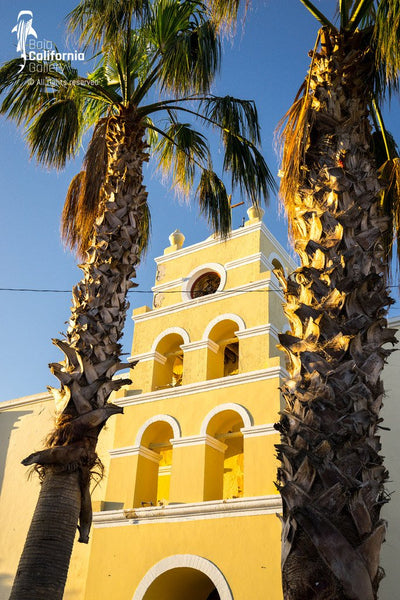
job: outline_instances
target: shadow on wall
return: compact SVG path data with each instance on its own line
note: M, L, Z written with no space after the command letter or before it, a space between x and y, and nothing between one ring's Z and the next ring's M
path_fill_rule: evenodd
M0 412L0 492L1 494L8 452L12 431L18 429L19 427L18 423L20 419L26 415L30 414L34 411L8 411L4 412Z
M7 600L9 597L10 592L13 581L13 578L11 574L7 574L2 572L0 572L0 600Z

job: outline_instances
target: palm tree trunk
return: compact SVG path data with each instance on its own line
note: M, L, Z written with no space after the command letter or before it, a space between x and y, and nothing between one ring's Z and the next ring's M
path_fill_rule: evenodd
M370 128L367 108L371 62L359 34L349 39L339 36L326 39L325 51L314 56L309 83L310 104L304 156L290 209L295 247L302 265L285 280L285 310L292 332L280 335L281 346L287 354L290 379L283 386L285 405L278 427L283 437L277 451L281 462L278 476L283 502L282 562L284 600L375 600L382 573L379 567L379 550L385 534L385 524L380 518L380 508L385 501L384 482L387 476L380 450L378 429L383 390L380 374L388 351L381 346L394 340L394 331L387 328L386 307L392 303L386 288L386 267L380 241L388 224L379 211L380 186L371 150Z
M131 380L113 380L113 375L123 366L120 361L121 346L119 342L129 305L126 299L127 292L134 285L131 281L140 257L142 235L146 235L147 209L147 194L143 186L142 166L148 158L141 124L136 123L132 114L126 113L109 119L107 135L108 169L102 192L102 205L95 227L92 245L88 252L87 262L81 267L85 275L73 291L73 307L66 339L53 341L65 354L65 361L51 364L51 369L61 382L61 390L52 390L57 401L64 400L65 408L54 431L48 438L48 448L27 457L23 464L39 464L44 474L42 489L15 580L11 598L15 600L62 599L78 517L80 522L80 541L87 543L91 519L91 507L89 490L90 472L97 460L95 449L98 435L108 417L122 409L106 403L111 393Z
M47 598L53 600L61 600L68 572L68 568L77 526L80 509L80 501L81 495L78 472L68 473L58 473L49 469L42 483L38 503L34 514L15 578L11 594L10 600L43 600Z

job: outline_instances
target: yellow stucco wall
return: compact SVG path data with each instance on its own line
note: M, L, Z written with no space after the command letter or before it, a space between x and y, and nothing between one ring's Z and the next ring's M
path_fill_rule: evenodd
M55 414L53 401L49 394L46 393L0 404L0 556L0 600L8 600L14 576L39 492L39 482L35 474L28 478L29 470L21 464L21 460L34 451L41 449L43 440L53 427ZM90 547L76 543L74 548L64 600L83 600L84 590L89 559ZM102 434L99 445L99 451L107 470L109 462L109 456L105 449L113 445L113 425L111 420L110 424ZM94 502L101 500L104 495L104 481L93 493Z

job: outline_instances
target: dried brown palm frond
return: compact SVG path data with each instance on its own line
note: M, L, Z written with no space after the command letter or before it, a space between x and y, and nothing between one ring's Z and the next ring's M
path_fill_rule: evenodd
M288 217L290 237L293 237L293 220L295 212L295 194L300 182L304 181L305 171L304 159L309 139L309 135L315 116L312 104L313 97L310 92L310 79L318 48L321 38L326 39L322 28L318 33L312 54L312 58L307 78L301 86L291 107L279 122L276 130L278 147L282 154L281 171L281 181L279 193L281 201Z
M380 168L378 172L380 182L384 187L381 202L384 214L390 217L389 226L383 241L385 246L384 251L388 258L388 262L391 262L394 244L396 241L396 246L397 258L396 265L400 265L400 158L396 157L386 161Z
M66 245L75 250L78 256L83 258L90 244L93 233L93 228L101 203L101 188L105 178L108 162L106 138L108 119L104 118L99 120L95 128L84 159L84 170L74 177L68 190L61 219L61 232Z
M300 183L303 179L304 175L302 167L308 142L308 133L312 123L314 112L311 107L312 101L312 97L308 94L297 98L293 104L278 124L278 128L279 144L282 149L282 158L280 192L280 198L288 217L290 228L291 230L295 208L294 197Z

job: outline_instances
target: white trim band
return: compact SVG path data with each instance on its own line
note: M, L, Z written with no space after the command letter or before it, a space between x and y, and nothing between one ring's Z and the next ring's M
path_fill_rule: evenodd
M267 268L269 268L269 264L266 256L261 252L253 254L225 263L225 269L229 270L237 268L251 264L256 262L260 263Z
M93 524L95 528L113 527L152 523L160 523L199 520L217 518L251 516L273 514L282 510L281 496L273 495L210 501L193 503L175 504L164 506L135 508L128 510L106 511L98 512L93 514Z
M274 427L274 423L266 424L256 426L248 427L244 427L240 430L243 434L244 438L247 439L252 437L256 437L276 434L280 434Z
M190 436L170 440L173 447L182 447L202 445L206 445L211 447L216 450L220 451L222 454L227 449L227 445L220 441L207 434L202 434L204 435Z
M109 450L109 453L111 458L131 456L141 456L153 462L158 464L161 458L159 454L143 446L129 446L125 447L117 448Z
M270 322L268 324L257 326L240 331L235 332L235 335L239 338L237 339L241 339L263 335L270 335L279 342L278 334L278 330Z
M287 378L288 375L286 370L279 366L275 366L260 370L241 373L220 378L212 379L161 390L157 390L150 392L133 394L120 398L116 398L113 402L119 406L127 406L150 402L169 398L180 397L200 393L207 391L222 389L238 385L245 385L255 382L278 378Z
M138 362L143 362L154 361L162 365L165 365L167 358L159 352L155 351L150 351L150 352L129 356L127 360L130 363L140 361Z
M210 339L205 340L203 339L201 340L182 345L181 348L184 352L189 352L199 350L206 349L210 350L216 354L218 353L219 347L217 343Z

